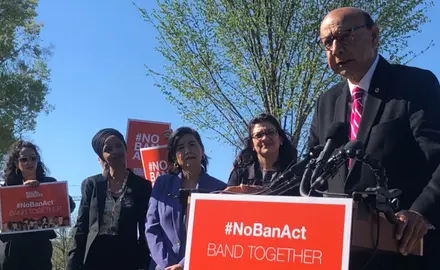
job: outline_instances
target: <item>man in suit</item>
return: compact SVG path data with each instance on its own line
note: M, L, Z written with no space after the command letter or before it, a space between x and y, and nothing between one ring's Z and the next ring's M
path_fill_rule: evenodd
M320 44L326 52L329 68L347 79L325 92L318 98L308 141L309 147L325 144L326 131L335 122L345 122L350 124L350 132L347 139L363 141L365 148L365 152L381 162L387 172L389 188L399 188L403 193L400 199L402 211L396 214L400 221L396 231L396 237L400 242L400 254L377 255L367 269L439 269L431 262L436 254L440 254L440 244L438 234L435 230L431 230L432 225L440 230L440 167L440 88L438 80L432 72L414 67L390 64L378 53L379 45L379 30L369 14L359 9L346 7L331 11L322 22L320 30ZM367 187L375 186L375 179L369 168L355 160L340 170L336 176L329 180L327 188L329 192L350 193L355 190L362 191ZM366 254L360 252L351 254L351 269L360 269L371 257L371 251ZM424 257L408 255L424 236Z

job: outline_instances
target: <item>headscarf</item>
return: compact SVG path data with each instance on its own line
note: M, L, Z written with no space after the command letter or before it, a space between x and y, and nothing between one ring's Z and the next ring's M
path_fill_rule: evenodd
M115 136L121 140L126 148L127 148L127 146L123 136L120 132L115 129L111 128L106 128L101 130L93 137L92 142L92 146L95 152L100 158L100 159L104 161L103 153L103 149L105 144L105 141L111 136Z

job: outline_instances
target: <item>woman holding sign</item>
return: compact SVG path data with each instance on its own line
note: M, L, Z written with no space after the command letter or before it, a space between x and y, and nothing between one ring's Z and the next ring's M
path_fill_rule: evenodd
M121 133L114 129L107 128L100 131L93 137L92 146L103 167L103 173L88 178L82 182L82 197L79 209L77 222L73 230L74 237L72 247L69 253L68 270L88 269L93 270L121 270L119 269L130 270L144 269L145 264L149 259L149 252L144 235L137 233L145 231L145 217L152 187L150 181L136 175L126 167L126 158L127 154L126 143Z
M251 120L248 126L248 136L245 141L245 147L240 153L236 159L234 166L229 178L227 191L239 191L243 188L234 188L241 185L262 186L269 183L287 168L291 163L295 163L297 152L276 118L269 114L262 113Z
M2 232L15 232L10 234L1 234L0 239L2 243L0 247L0 269L7 270L35 269L44 270L52 270L52 265L51 261L52 253L52 244L50 240L56 238L56 233L52 230L47 230L32 232L25 232L28 230L36 230L45 229L38 221L25 219L23 221L7 224L7 228L2 228ZM25 141L19 141L12 145L11 149L7 156L4 174L5 186L28 185L34 187L38 187L40 183L56 182L56 179L46 176L46 168L41 159L36 145ZM70 197L70 210L72 213L76 205ZM6 188L3 192L8 192ZM32 225L28 222L32 221Z
M186 237L186 200L182 205L178 197L180 188L186 188L190 189L197 188L210 191L222 190L226 187L225 183L207 174L207 170L208 160L199 133L191 128L185 127L181 127L172 133L168 141L168 161L172 168L168 174L158 177L155 183L149 205L146 220L146 236L148 244L150 248L152 258L149 269L172 270L182 270L184 265Z

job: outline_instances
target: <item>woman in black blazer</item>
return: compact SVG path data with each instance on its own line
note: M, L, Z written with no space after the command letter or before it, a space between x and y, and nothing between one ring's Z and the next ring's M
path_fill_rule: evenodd
M267 185L273 181L278 176L285 171L288 166L296 163L297 157L297 152L276 118L269 114L262 113L251 120L248 126L248 136L245 141L245 146L236 159L228 181L228 186L233 187L242 185L263 186ZM285 195L299 195L299 189L288 191ZM226 190L235 191L231 187Z
M82 184L82 197L79 209L77 222L73 229L74 237L72 247L69 253L68 270L86 269L93 270L117 270L121 269L128 270L143 269L149 261L149 252L143 232L145 231L145 218L152 187L150 182L136 175L126 168L126 144L122 134L114 129L103 129L96 134L92 141L92 146L104 168L103 173L85 179Z
M28 269L51 270L52 266L51 260L52 254L52 244L50 240L56 238L56 233L52 230L32 232L26 232L14 234L0 234L0 269L5 270L23 270ZM26 141L19 141L12 145L11 149L7 156L4 174L4 186L25 185L36 187L41 183L55 182L56 178L46 177L46 168L41 159L36 145ZM70 197L70 210L72 213L76 205Z

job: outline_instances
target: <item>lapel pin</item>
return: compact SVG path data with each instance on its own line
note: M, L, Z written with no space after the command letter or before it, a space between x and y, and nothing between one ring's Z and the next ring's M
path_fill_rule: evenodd
M132 193L132 189L130 188L128 188L127 191L127 193Z
M378 88L377 87L374 91L375 93L379 93L380 89Z

